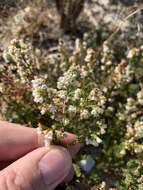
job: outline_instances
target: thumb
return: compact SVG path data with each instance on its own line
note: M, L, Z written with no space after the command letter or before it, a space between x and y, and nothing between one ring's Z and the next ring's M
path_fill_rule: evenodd
M49 148L45 148L45 147L37 149L18 160L0 172L0 190L52 190L59 184L63 181L68 174L72 166L72 163L71 158L68 152L65 148L57 146L50 146Z

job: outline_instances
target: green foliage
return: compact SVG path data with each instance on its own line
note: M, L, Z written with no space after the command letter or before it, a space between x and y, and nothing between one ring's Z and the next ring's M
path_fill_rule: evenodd
M2 117L10 121L28 124L32 127L37 127L39 122L45 127L63 132L68 131L76 134L79 140L84 144L91 144L98 153L93 154L96 163L95 167L91 173L87 175L82 173L81 168L75 164L76 175L80 180L87 178L89 184L97 183L102 179L108 183L109 178L114 179L114 185L118 190L127 189L141 189L143 184L142 175L143 165L142 167L143 137L143 71L143 47L134 48L124 51L124 57L109 44L105 43L99 47L91 46L91 42L86 35L86 40L81 41L77 38L73 51L68 51L66 45L62 42L59 43L58 52L58 56L48 56L44 58L30 45L21 40L13 40L3 54L5 61L0 67L0 95L1 113ZM81 151L79 157L83 158L84 152Z
M74 167L75 174L77 178L81 177L81 171L80 167L76 164L73 165Z

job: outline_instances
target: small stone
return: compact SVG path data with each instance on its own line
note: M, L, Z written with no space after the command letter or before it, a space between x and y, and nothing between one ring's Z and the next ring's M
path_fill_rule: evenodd
M82 170L83 170L87 173L89 173L93 168L95 164L95 162L91 156L89 155L87 155L87 158L79 161L79 163L78 163Z

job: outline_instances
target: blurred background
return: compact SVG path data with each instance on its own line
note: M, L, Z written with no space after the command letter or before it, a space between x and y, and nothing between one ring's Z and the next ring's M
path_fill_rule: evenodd
M6 47L8 43L11 39L19 37L24 38L32 42L33 45L42 48L48 49L52 47L56 47L59 38L63 39L72 45L72 41L76 38L83 38L84 34L87 33L92 32L99 43L104 40L107 40L111 34L118 30L115 38L112 39L116 40L126 42L130 41L130 45L132 44L131 42L136 43L136 45L141 43L143 36L143 10L141 10L143 6L142 0L79 0L75 1L59 0L0 0L0 49L2 50L5 45Z

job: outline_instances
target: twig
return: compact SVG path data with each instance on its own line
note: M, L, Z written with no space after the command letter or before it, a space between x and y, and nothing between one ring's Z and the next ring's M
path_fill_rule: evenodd
M116 29L108 38L104 43L105 43L111 40L120 30L125 21L126 21L130 18L132 17L139 12L143 10L143 7L142 7L138 9L133 12L124 18L123 20Z

